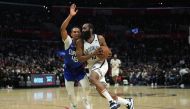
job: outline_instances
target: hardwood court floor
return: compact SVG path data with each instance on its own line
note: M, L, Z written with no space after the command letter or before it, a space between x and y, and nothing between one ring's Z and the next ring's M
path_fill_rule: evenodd
M117 89L113 87L110 87L109 90L116 93L120 96L125 97L133 97L135 102L135 109L190 109L190 89L179 89L157 88L153 88L141 86L119 86ZM65 88L40 88L36 89L14 89L10 90L6 89L0 89L0 109L69 109L66 107L69 107L69 102L67 94ZM90 92L89 97L92 101L92 105L93 109L109 109L108 106L106 99L102 98L98 95L94 89ZM81 104L81 102L80 97L77 97L78 103L79 104ZM84 109L82 105L79 105L79 109ZM120 109L125 109L125 107L121 105Z

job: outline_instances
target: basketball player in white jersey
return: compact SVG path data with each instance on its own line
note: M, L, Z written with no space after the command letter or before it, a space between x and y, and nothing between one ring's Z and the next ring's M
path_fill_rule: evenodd
M82 95L81 95L85 109L91 109L90 103L89 103L88 99L87 94L89 87L90 86L89 81L84 70L84 66L82 62L81 64L76 57L76 41L81 35L81 31L79 27L73 27L71 31L71 36L69 36L66 29L69 23L73 16L74 16L77 14L76 5L74 4L72 4L70 8L70 13L61 26L61 33L62 39L64 43L65 50L64 63L65 64L64 69L64 76L66 89L68 93L69 97L69 99L71 102L71 109L77 109L77 103L74 88L74 82L77 81L81 84L82 88Z
M119 76L119 72L120 68L119 67L121 66L121 62L120 59L117 58L117 54L114 54L114 57L112 58L110 62L111 66L111 71L112 77L115 83L115 86L118 86L117 77Z
M101 83L104 82L105 82L105 74L107 73L108 67L108 63L106 59L105 60L101 60L96 56L102 53L100 46L107 46L107 45L103 36L101 35L99 35L93 34L94 27L93 26L91 23L85 23L82 27L82 32L81 39L77 40L77 51L76 49L77 57L80 62L87 62L87 66L89 70L89 79L92 84L95 85L96 89L99 93L101 95L107 99L110 104L110 109L118 109L120 105L120 104L124 104L127 108L128 109L134 109L133 104L133 99L129 98L130 99L124 99L113 94L108 92L104 84ZM101 81L102 80L104 81Z

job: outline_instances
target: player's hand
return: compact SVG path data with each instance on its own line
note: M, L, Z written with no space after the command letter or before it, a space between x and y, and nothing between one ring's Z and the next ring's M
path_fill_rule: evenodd
M97 48L93 53L93 55L96 55L94 56L98 55L102 55L103 53L103 51L101 47Z
M109 54L108 58L111 58L112 56L112 52L109 52Z
M70 7L70 14L71 16L75 16L77 14L78 10L76 9L76 5L74 4L73 3Z

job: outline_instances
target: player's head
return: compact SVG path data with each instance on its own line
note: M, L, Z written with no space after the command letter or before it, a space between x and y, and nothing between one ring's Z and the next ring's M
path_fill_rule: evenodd
M72 28L71 31L71 37L75 40L79 39L81 35L81 31L79 27L76 26Z
M94 29L94 26L90 23L85 23L84 25L83 23L82 29L82 33L81 38L85 40L89 39L93 33Z
M114 58L116 59L117 58L117 54L114 54Z

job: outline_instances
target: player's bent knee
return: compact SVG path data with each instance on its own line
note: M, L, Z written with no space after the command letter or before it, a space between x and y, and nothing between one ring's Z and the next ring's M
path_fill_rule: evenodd
M91 83L95 83L99 80L99 76L96 72L92 72L90 76L89 75L89 80Z
M89 79L89 81L93 84L97 82L97 79L92 76L90 76Z

